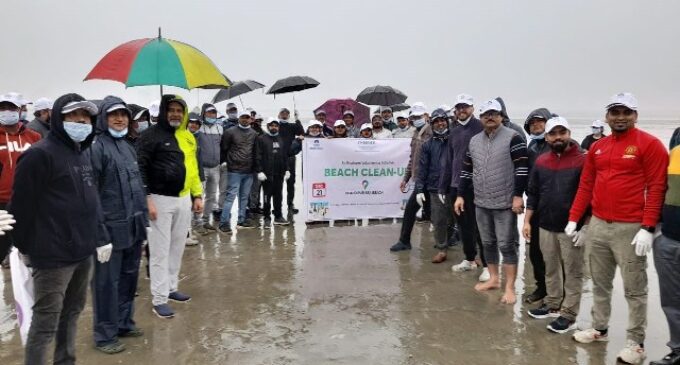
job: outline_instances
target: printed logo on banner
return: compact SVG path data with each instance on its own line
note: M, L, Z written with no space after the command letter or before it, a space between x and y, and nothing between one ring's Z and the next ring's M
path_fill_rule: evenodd
M362 182L362 186L365 191L368 188L369 184L368 180L363 180Z
M326 196L326 184L322 182L323 183L313 183L312 186L312 197L315 198L322 198Z
M323 150L323 147L322 147L320 142L319 139L314 139L312 144L309 147L310 150L314 150L319 151Z
M309 206L309 215L316 218L324 218L328 213L329 207L329 203L327 202L311 202Z

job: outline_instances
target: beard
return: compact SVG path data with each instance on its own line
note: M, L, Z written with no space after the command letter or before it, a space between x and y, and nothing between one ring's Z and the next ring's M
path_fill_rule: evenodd
M550 146L553 151L557 153L561 153L565 151L568 145L568 143L564 141L554 141Z
M174 128L178 128L180 126L181 122L182 121L168 121L169 125Z

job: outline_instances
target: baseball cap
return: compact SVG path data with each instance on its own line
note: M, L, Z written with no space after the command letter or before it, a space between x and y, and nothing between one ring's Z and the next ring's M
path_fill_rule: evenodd
M237 107L235 103L234 103L231 102L226 105L226 110L233 109L233 108L237 109Z
M204 112L209 112L214 111L216 112L217 110L215 106L211 105L207 106Z
M53 104L53 100L43 97L38 99L37 99L34 104L34 110L36 111L48 109L52 109Z
M256 114L254 118L254 120L264 120L264 119L260 114ZM274 119L270 117L269 119ZM277 121L278 123L278 118Z
M273 124L275 123L280 125L280 123L278 119L276 118L271 117L269 118L268 119L267 125ZM257 120L257 117L256 118Z
M472 106L474 105L474 101L473 97L467 94L463 93L458 95L457 94L455 106L462 104Z
M392 112L392 108L388 106L384 107L380 107L380 111L381 113L387 111Z
M342 120L337 120L336 122L335 120L334 127L345 126L346 126L346 123Z
M13 98L18 102L20 107L31 103L29 100L25 99L21 93L13 92L9 92L8 95Z
M605 127L605 124L600 120L596 120L592 123L592 127L603 128Z
M444 119L448 118L448 116L445 110L441 108L438 108L434 110L431 115L431 122L433 122L438 118L444 118Z
M489 111L496 111L500 112L502 111L502 107L499 102L495 99L491 99L483 103L480 109L480 114L484 114Z
M311 120L309 123L309 124L308 128L313 126L317 126L322 127L322 123L320 121L316 120Z
M407 116L403 113L400 113L396 114L396 119L407 119Z
M201 121L200 118L199 114L194 112L192 112L188 114L188 120L191 122L197 122L200 124Z
M568 130L572 130L571 129L568 122L565 118L561 117L557 116L559 117L554 117L548 120L546 124L545 129L546 133L548 133L554 129L554 128L559 126L563 127Z
M248 110L244 110L240 112L238 116L240 117L242 116L246 116L251 117L250 112L246 111Z
M316 116L317 115L322 114L326 115L326 111L322 109L317 109L319 110L316 110L314 115Z
M351 110L347 110L343 112L343 118L346 115L350 115L355 116L354 112Z
M22 106L21 101L17 99L15 95L14 95L10 93L6 94L0 95L0 102L8 102L14 105L19 108Z
M160 112L160 100L155 100L150 104L148 109L151 117L158 117Z
M372 130L372 126L368 123L363 124L360 128L360 131L367 130Z
M411 107L410 114L412 116L421 116L425 114L426 113L426 109L424 105L425 104L419 103L421 104L416 103Z
M623 92L615 95L611 97L610 101L606 108L608 110L613 107L618 106L623 106L635 111L637 110L638 106L638 101L632 93L627 92Z
M93 103L85 100L86 101L76 101L70 102L63 106L62 111L61 109L61 114L67 114L78 109L85 109L92 117L98 113L98 107Z
M116 110L124 109L128 109L127 108L124 104L122 104L118 103L120 104L115 104L109 107L106 111L106 113L110 113Z

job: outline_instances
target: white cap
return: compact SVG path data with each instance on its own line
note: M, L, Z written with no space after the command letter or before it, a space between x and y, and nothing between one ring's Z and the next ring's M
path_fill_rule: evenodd
M592 122L592 127L603 128L605 127L605 124L600 120L596 120Z
M211 105L212 106L208 106L205 110L204 112L217 111L216 107Z
M365 123L360 127L360 131L367 130L372 130L372 125L369 123Z
M399 119L401 118L408 119L408 117L405 113L401 112L395 114L395 119Z
M318 109L320 110L316 110L314 114L315 116L321 114L322 114L326 115L326 111L322 109Z
M454 106L461 104L472 106L474 105L474 100L472 96L467 94L462 93L464 94L458 94L456 98L456 102Z
M310 120L308 128L313 126L317 126L321 127L323 126L321 122L317 120Z
M0 96L0 102L8 102L14 104L15 106L19 108L22 106L21 102L14 94L10 93L7 94L1 95Z
M124 109L128 109L127 108L125 105L121 104L114 104L106 110L106 113L110 113L116 110Z
M502 107L499 102L495 99L491 99L483 103L480 109L480 115L492 110L495 111L501 112L502 111Z
M421 116L428 112L427 111L423 103L417 103L413 105L410 110L410 115L413 116Z
M48 109L52 109L53 104L53 100L43 97L38 99L37 99L34 104L34 110L36 111Z
M443 104L439 106L438 109L442 109L447 112L449 112L452 108L452 107L446 104Z
M346 123L342 120L336 120L334 124L334 127L345 126L346 126Z
M98 109L96 105L90 101L84 100L86 101L75 101L65 104L61 111L61 114L67 114L78 109L85 109L92 117L98 113Z
M280 124L280 123L278 119L273 117L269 117L268 120L267 125L274 123L279 124ZM257 115L256 118L257 120Z
M615 95L611 97L610 101L606 107L607 110L613 107L618 106L623 106L628 108L632 110L637 110L638 106L638 101L632 93L627 92L623 92Z
M351 110L345 110L343 113L343 118L346 115L350 115L355 116L354 112Z
M249 113L247 110L244 110L240 112L238 116L240 117L242 116L246 116L251 117L250 111Z
M411 108L418 107L422 107L423 109L427 109L426 105L422 102L418 102L414 103L411 107Z
M545 128L546 133L548 133L554 129L554 128L559 126L563 127L568 130L572 130L571 129L568 122L565 118L557 116L552 118L547 121Z
M148 109L151 117L158 117L160 112L160 100L155 100L149 105Z
M9 92L8 95L13 98L18 102L20 107L31 103L31 102L24 98L22 94L15 92Z

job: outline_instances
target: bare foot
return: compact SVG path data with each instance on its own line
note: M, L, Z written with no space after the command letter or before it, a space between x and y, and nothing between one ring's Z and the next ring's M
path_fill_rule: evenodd
M497 278L496 280L491 279L490 281L477 283L475 286L475 290L480 291L485 291L497 289L500 289L500 284Z
M501 299L501 303L506 304L513 304L516 302L516 298L514 290L506 290L504 294Z

